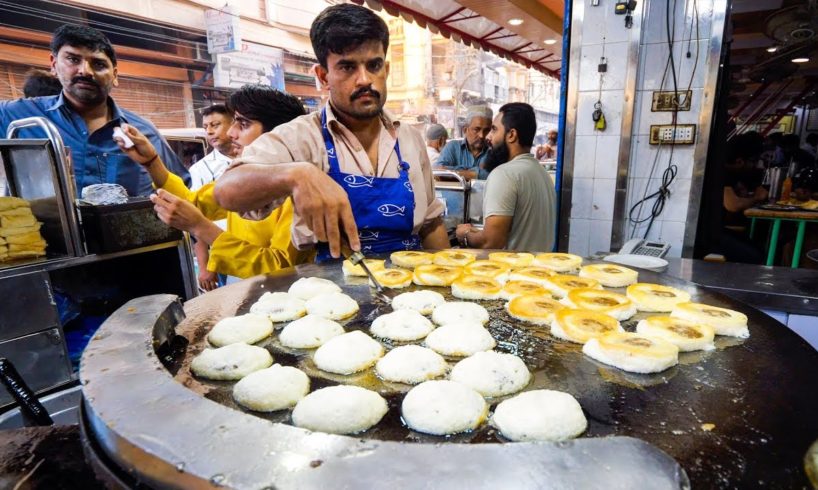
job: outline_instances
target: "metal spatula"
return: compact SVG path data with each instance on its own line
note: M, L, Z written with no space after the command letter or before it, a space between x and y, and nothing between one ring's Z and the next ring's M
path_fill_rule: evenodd
M367 266L364 260L365 256L360 251L356 252L352 251L345 243L342 247L342 251L345 257L354 265L360 265L369 278L370 282L375 287L375 297L388 304L391 304L391 298L384 293L384 289Z

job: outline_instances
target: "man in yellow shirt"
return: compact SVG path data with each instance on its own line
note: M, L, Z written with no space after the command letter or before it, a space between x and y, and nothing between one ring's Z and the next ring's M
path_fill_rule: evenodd
M179 177L169 172L148 140L132 127L127 127L127 133L135 145L129 149L120 146L128 155L146 168L158 190L152 198L159 218L171 226L188 232L211 247L207 270L241 278L267 273L311 260L312 252L298 251L291 242L291 230L293 218L293 208L291 200L262 221L245 220L236 213L227 211L218 206L213 195L213 182L195 191L190 191ZM233 123L228 133L236 144L243 148L262 134L305 113L302 105L296 97L262 85L247 85L231 95L227 105L234 115ZM222 230L213 221L227 219L227 230Z

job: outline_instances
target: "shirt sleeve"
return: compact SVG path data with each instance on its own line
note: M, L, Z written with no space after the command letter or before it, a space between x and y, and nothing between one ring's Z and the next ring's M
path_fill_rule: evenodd
M275 171L274 164L308 161L319 165L319 161L312 156L317 155L316 150L308 139L298 133L306 129L303 125L295 125L285 124L277 127L272 131L261 135L250 145L244 148L241 156L233 161L226 171L226 173L244 164L254 164L271 165L270 171ZM275 209L281 206L287 198L283 197L272 201L267 205L259 209L242 213L242 217L252 220L263 220Z
M516 206L516 199L517 193L516 184L505 172L497 171L501 169L496 169L491 174L486 183L483 204L483 211L484 219L494 215L501 216L513 216Z
M162 137L157 128L146 119L144 122L148 127L150 131L146 135L151 141L160 157L170 172L179 176L188 187L191 182L190 174L176 154L170 147L164 137Z
M454 140L448 142L441 151L436 163L435 165L450 168L457 168L458 163L455 157L455 145L460 143Z
M278 217L270 226L275 226L276 232L270 237L268 246L260 246L242 238L228 231L221 233L211 246L207 269L221 273L243 278L264 274L306 262L315 256L313 251L300 251L296 249L290 238L290 229L292 222L292 200L286 200L282 206L275 211Z
M211 182L195 191L190 190L185 184L180 177L171 172L162 188L174 195L190 202L196 206L208 220L215 221L225 219L227 215L227 211L219 206L215 198L213 190L215 184Z

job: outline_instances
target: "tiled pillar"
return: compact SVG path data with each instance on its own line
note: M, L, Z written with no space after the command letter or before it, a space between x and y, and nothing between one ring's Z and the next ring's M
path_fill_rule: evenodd
M670 148L648 145L650 124L671 124L671 112L651 112L652 92L660 88L668 51L665 16L666 6L676 4L674 53L676 57L678 90L686 90L689 84L693 92L691 110L678 113L678 124L699 124L713 111L713 92L706 87L715 85L715 79L708 63L713 63L711 36L714 5L724 10L725 0L645 0L637 5L632 29L625 29L623 16L614 14L612 2L601 1L599 6L592 6L590 0L573 0L574 19L579 19L572 30L571 64L569 70L569 124L573 108L574 134L572 141L567 142L564 166L571 176L571 204L567 251L583 255L617 248L631 236L643 236L646 226L635 226L627 219L630 207L645 195L655 192L670 158ZM671 243L671 256L681 256L686 229L689 225L688 204L700 183L694 178L695 155L706 155L706 140L700 132L710 130L698 126L697 141L703 139L704 151L694 145L674 147L672 159L678 170L663 212L655 221L647 237ZM603 48L609 66L603 78L601 101L607 124L606 131L595 131L591 117L594 104L600 97L598 66ZM698 35L692 22L694 4L698 11ZM647 216L653 204L652 200L645 203L642 216ZM666 82L663 90L673 90L672 83ZM717 29L723 29L723 23L718 23ZM689 44L691 57L687 57Z

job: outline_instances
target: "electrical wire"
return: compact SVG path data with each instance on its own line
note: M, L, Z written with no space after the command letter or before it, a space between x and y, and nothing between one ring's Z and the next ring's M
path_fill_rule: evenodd
M631 207L629 213L629 220L632 225L631 237L635 236L640 225L647 223L642 238L647 239L655 221L664 211L665 205L671 194L670 187L678 174L678 168L673 162L673 155L676 141L671 141L667 167L663 170L660 186L656 191L648 195L648 191L661 151L661 143L657 150L645 187L642 198ZM667 4L665 14L666 39L668 47L668 56L661 84L660 91L664 88L668 70L670 71L673 89L672 134L674 138L677 130L679 105L679 86L678 82L676 60L673 52L675 40L675 21L677 0ZM653 199L649 215L643 218L642 214L645 204ZM690 83L692 84L692 75Z

